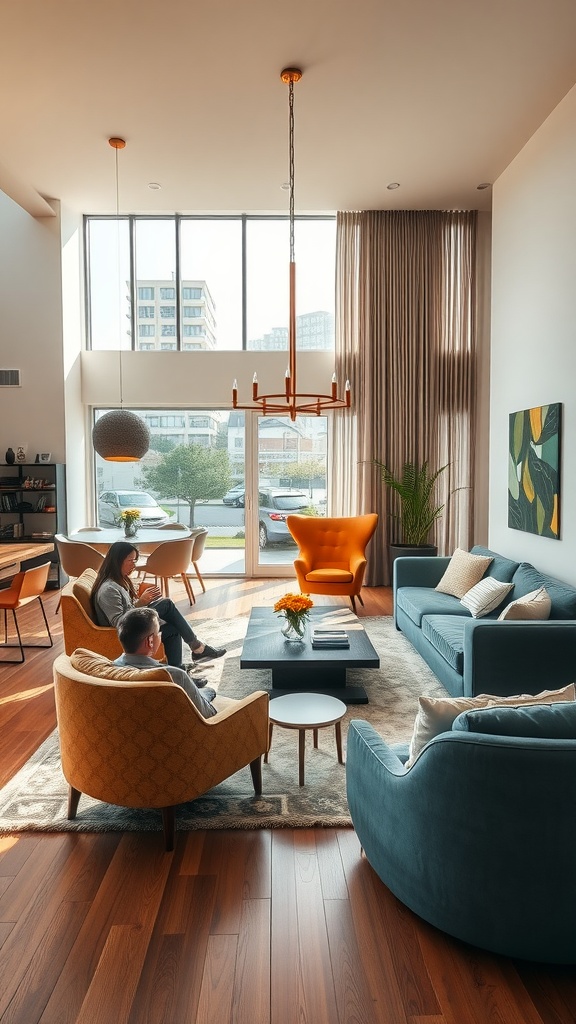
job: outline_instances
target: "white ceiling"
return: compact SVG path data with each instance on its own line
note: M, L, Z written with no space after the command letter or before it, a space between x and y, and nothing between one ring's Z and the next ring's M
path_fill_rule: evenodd
M493 182L576 81L576 0L379 0L162 0L0 0L0 188L37 216L50 212L41 197L58 199L77 212L115 212L114 152L106 141L115 134L128 140L119 157L119 201L121 212L286 212L288 194L279 187L288 178L288 88L279 80L282 67L299 65L305 74L295 89L296 153L296 211L332 211L340 209L491 208L491 190L477 191L478 183ZM149 182L161 183L161 191L149 190ZM395 192L385 188L389 182L401 183Z

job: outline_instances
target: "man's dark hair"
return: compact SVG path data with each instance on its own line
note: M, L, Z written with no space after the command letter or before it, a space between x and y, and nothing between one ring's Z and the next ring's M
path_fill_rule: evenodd
M119 621L117 628L119 640L125 652L133 655L146 637L155 632L159 619L157 612L153 609L148 607L140 607L128 610Z

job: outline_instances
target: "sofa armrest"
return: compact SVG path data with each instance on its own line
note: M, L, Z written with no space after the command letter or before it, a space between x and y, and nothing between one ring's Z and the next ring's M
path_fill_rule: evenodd
M450 561L450 556L420 556L397 557L393 564L393 584L394 596L400 587L435 587L442 577Z
M469 620L464 625L464 663L463 694L468 697L484 693L507 696L523 693L536 694L546 689L556 689L576 680L576 620L565 621L507 622Z

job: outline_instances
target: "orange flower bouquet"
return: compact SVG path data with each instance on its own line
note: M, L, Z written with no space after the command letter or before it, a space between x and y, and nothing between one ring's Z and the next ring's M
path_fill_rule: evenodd
M285 624L281 631L287 639L301 641L304 637L310 610L313 606L313 602L309 596L301 593L297 594L288 593L276 602L274 606L274 611L280 613L285 620Z

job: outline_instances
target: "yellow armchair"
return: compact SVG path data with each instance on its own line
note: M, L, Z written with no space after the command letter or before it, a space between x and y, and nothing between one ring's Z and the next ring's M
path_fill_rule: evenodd
M268 693L258 691L241 700L232 702L210 719L204 719L181 688L174 683L165 669L131 670L132 676L114 666L120 678L107 678L88 674L75 668L67 655L60 655L54 662L55 697L63 773L69 785L68 818L74 819L82 792L104 802L126 807L159 808L162 812L166 850L175 848L175 806L194 799L249 764L256 795L261 793L261 755L268 750ZM93 657L89 651L79 651L88 665Z
M355 612L355 597L363 604L360 592L363 582L366 565L365 550L377 527L378 515L374 513L353 517L313 517L294 514L288 516L286 521L289 530L300 549L294 565L301 593L312 594L349 596Z

